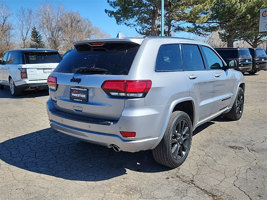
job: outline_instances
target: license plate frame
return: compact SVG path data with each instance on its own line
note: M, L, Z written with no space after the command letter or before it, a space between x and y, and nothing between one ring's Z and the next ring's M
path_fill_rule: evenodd
M73 101L77 102L81 102L85 103L88 102L88 90L87 88L77 87L71 87L70 90L70 100Z

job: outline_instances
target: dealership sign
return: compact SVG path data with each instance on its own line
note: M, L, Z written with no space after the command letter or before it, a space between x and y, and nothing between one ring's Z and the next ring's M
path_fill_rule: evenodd
M259 32L267 32L267 8L262 8L261 10L260 8L260 12L259 27Z

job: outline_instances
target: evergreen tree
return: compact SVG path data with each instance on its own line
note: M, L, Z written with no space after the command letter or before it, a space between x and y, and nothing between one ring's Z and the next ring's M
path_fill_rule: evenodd
M112 8L111 10L105 10L109 17L114 17L118 25L119 24L124 24L130 27L134 27L139 34L144 35L151 35L155 36L160 35L160 30L161 4L161 0L108 0L107 1ZM183 25L185 23L187 15L183 11L188 8L184 6L184 0L165 0L164 6L165 10L165 35L171 36L172 31L180 31L184 30Z
M31 40L32 42L30 46L32 48L42 48L44 47L44 43L43 43L41 34L37 31L36 27L33 27L32 29L31 36Z

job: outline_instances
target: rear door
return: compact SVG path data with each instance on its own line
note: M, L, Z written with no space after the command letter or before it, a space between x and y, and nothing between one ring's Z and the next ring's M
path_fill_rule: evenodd
M57 81L58 87L56 91L50 91L50 95L56 103L56 109L59 110L76 115L86 116L99 119L114 120L119 119L123 110L125 101L123 98L117 98L109 97L101 88L102 84L107 80L124 80L126 79L135 56L138 50L139 46L138 44L130 42L93 42L95 43L78 44L75 49L71 51L68 55L67 54L55 70L52 75L57 77Z

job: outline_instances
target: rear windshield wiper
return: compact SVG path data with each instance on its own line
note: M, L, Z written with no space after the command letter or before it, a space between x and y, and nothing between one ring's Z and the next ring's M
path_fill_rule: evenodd
M76 68L75 73L87 74L86 73L93 74L97 74L101 73L99 74L104 74L108 73L108 70L103 68L91 68L85 67L81 67L77 69Z

